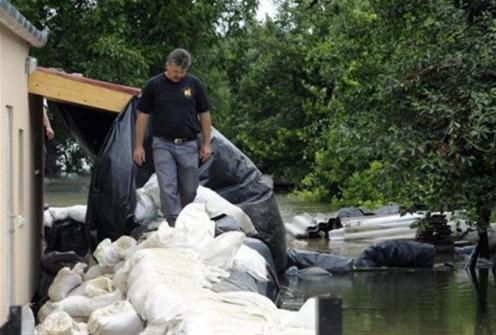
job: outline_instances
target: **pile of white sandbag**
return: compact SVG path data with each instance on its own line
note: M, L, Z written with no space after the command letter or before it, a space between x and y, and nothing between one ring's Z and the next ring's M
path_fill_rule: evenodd
M41 323L36 327L38 334L90 334L107 335L166 334L183 335L236 334L315 334L315 302L309 301L297 313L278 309L269 299L259 294L250 292L229 292L217 293L211 290L212 284L227 278L231 269L236 268L246 272L259 280L267 280L268 276L265 259L255 251L243 244L245 236L243 232L228 232L214 238L215 225L210 219L205 204L195 203L187 206L180 214L173 229L165 222L140 243L125 235L113 243L109 240L102 241L95 251L94 256L98 263L87 270L85 264L77 264L73 269L63 268L55 278L49 291L50 300L40 309L38 316Z
M249 234L255 234L256 230L249 216L240 208L234 205L222 197L214 191L210 189L200 185L197 190L197 194L194 203L201 203L205 205L205 209L209 217L213 218L223 214L231 216L239 225L244 233ZM144 222L155 219L158 216L162 216L161 209L158 182L156 174L153 174L144 186L136 190L137 202L135 210L135 217L138 222Z
M50 207L44 211L44 226L52 227L53 223L59 221L63 221L68 219L72 219L78 222L84 223L86 216L87 206L83 205L73 205L75 206L63 207Z

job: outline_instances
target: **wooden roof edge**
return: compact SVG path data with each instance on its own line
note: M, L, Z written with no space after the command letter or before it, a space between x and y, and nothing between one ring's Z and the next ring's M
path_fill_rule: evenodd
M79 82L97 86L108 89L128 94L135 96L137 96L141 93L141 89L129 86L114 84L100 80L92 79L85 77L80 74L72 74L64 72L60 70L49 68L42 67L38 67L37 70L43 72L62 77L71 80L77 81Z

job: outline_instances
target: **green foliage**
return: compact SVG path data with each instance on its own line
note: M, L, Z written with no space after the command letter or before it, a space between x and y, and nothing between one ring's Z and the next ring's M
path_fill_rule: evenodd
M51 33L48 46L34 52L42 65L60 67L100 79L131 85L142 85L149 76L162 70L165 54L174 47L181 46L191 50L194 56L192 71L203 79L213 100L215 125L254 160L263 172L274 174L276 179L296 182L301 196L342 205L374 206L392 202L441 210L465 208L482 229L486 226L496 199L496 76L496 1L441 0L437 1L361 0L304 1L288 0L280 1L280 14L274 19L261 24L252 20L257 2L236 0L156 1L113 0L109 1L18 0L13 3L37 25L50 27Z
M374 161L370 165L368 169L362 171L356 172L344 182L344 188L342 194L342 204L346 206L358 206L368 208L375 208L380 207L386 204L385 194L388 193L389 180L383 174L384 168L381 162ZM334 199L334 201L339 201L339 199Z

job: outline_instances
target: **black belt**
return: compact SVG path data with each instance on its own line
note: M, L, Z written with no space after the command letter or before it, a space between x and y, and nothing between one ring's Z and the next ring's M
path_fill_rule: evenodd
M196 140L197 136L198 135L190 135L192 136L182 137L166 137L162 136L163 139L167 141L169 141L175 144L179 144L191 141Z

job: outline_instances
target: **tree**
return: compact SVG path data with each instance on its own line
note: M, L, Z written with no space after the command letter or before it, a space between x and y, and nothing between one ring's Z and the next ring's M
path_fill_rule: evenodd
M445 210L466 208L477 224L485 250L480 250L482 257L488 257L486 230L489 224L492 210L496 203L496 179L494 173L496 166L496 89L496 62L494 56L496 44L496 22L493 11L489 8L483 9L475 15L450 1L401 6L401 15L396 17L396 24L400 29L399 48L409 45L415 46L415 57L407 59L396 51L403 73L390 87L391 107L388 114L391 120L389 142L397 144L389 148L395 159L397 171L408 171L410 174L400 173L402 182L408 179L416 181L404 183L409 186L402 191L417 195L411 200ZM381 1L378 8L384 13L396 9L392 1ZM402 33L413 28L418 32L414 35Z

